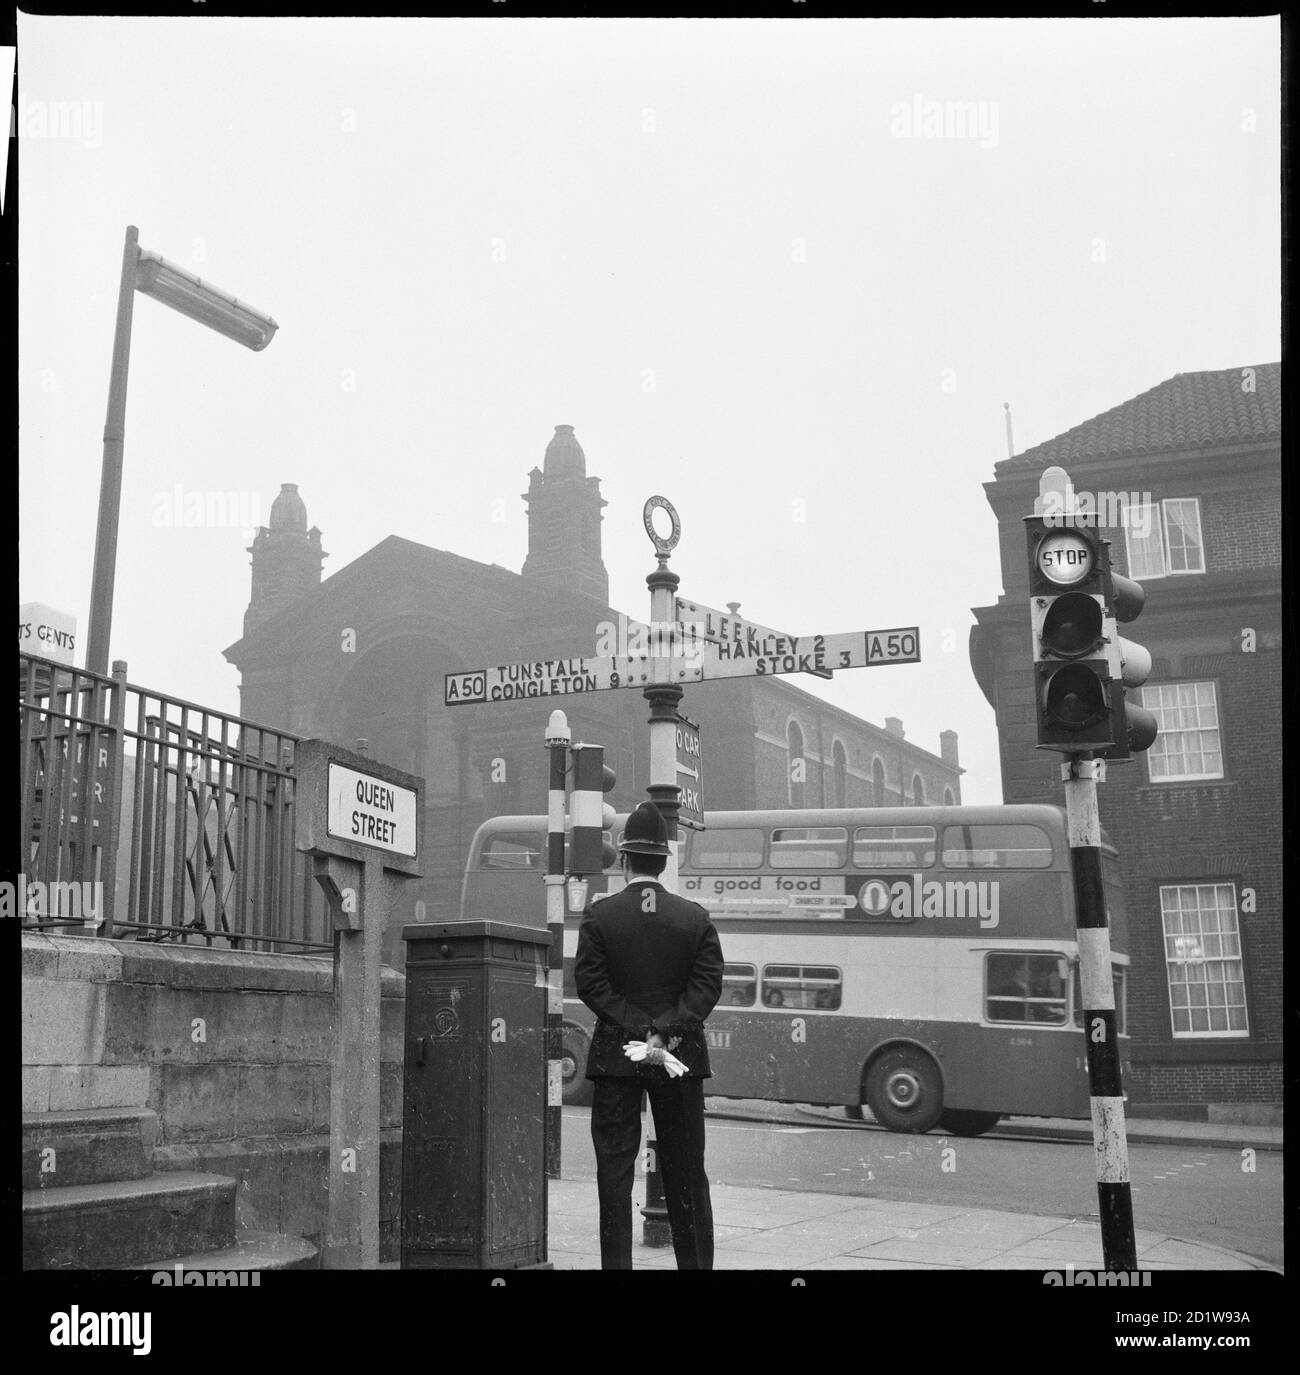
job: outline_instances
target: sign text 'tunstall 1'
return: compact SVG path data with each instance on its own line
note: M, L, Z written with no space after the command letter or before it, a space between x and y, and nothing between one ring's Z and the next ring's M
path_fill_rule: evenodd
M764 641L758 654L745 641L696 646L695 652L658 658L650 655L560 659L522 663L445 674L445 704L449 706L515 700L621 688L641 688L658 683L689 683L729 677L762 676L921 662L917 626L828 635L790 636Z

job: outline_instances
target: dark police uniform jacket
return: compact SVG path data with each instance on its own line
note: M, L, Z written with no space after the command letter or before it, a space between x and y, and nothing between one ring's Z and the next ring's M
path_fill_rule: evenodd
M724 962L719 938L705 907L668 892L655 880L638 878L617 893L594 900L583 912L574 967L577 994L598 1018L588 1058L586 1077L665 1075L663 1068L638 1065L626 1057L622 1048L628 1040L644 1040L652 1029L659 1032L671 1053L686 1065L688 1076L709 1077L711 1073L703 1024L721 996ZM653 894L653 910L647 910L648 894Z

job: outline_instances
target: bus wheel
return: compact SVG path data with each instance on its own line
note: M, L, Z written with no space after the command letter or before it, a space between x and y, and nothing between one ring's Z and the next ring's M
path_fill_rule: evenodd
M927 1054L911 1047L897 1047L886 1051L873 1062L867 1074L865 1086L866 1101L878 1123L894 1132L925 1133L937 1124L942 1113L942 1083L937 1067Z
M944 1110L939 1119L939 1127L944 1131L956 1136L978 1136L990 1131L1001 1119L998 1113L969 1110Z
M579 1027L566 1023L563 1028L561 1057L562 1101L565 1106L585 1106L591 1104L593 1093L592 1082L585 1078L587 1059L590 1042L586 1033Z

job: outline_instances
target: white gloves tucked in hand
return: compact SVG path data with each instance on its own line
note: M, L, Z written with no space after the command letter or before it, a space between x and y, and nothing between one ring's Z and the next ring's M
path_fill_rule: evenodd
M686 1066L672 1054L661 1047L651 1046L646 1042L633 1040L625 1043L623 1048L625 1056L635 1062L662 1066L671 1077L678 1077L686 1073Z

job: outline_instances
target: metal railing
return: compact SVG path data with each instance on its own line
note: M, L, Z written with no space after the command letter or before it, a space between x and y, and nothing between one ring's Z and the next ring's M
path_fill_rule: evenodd
M121 661L109 678L28 655L20 655L20 810L22 915L27 926L77 930L90 934L242 950L331 950L332 923L308 858L295 846L294 755L296 736L129 684Z

